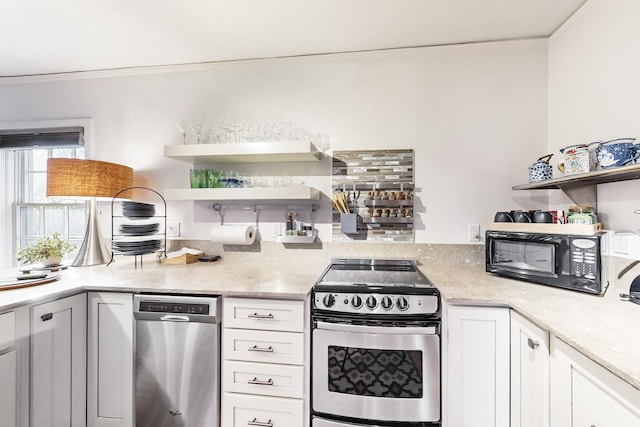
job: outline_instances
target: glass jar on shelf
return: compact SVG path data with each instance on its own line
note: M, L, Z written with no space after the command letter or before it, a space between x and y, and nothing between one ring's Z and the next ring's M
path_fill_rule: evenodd
M567 223L572 224L585 224L589 225L597 223L597 216L593 207L589 206L569 206L569 212L567 216Z

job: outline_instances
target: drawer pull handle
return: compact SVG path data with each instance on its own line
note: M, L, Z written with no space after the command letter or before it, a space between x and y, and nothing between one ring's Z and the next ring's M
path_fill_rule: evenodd
M46 313L48 314L43 314L41 317L42 322L50 320L53 318L53 313Z
M248 318L261 319L274 319L274 315L272 313L264 314L260 314L256 312L253 313L248 315Z
M537 349L539 346L540 345L538 341L535 341L530 338L528 338L528 346L533 350Z
M257 417L252 420L247 422L247 425L251 426L266 427L273 427L273 424L271 419L270 419L266 422L257 421Z
M274 352L274 350L272 346L270 346L267 348L261 347L257 347L259 346L255 345L252 347L248 348L248 351L267 352Z
M254 379L250 380L247 381L248 384L260 385L264 385L273 386L274 384L272 379L270 378L267 380L266 381L262 380L258 380L257 377L254 377Z

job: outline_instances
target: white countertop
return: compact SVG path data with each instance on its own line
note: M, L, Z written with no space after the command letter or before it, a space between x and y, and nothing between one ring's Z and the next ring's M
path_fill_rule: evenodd
M437 286L446 302L450 304L489 305L493 306L501 305L513 308L522 315L630 383L640 390L640 305L620 300L619 294L628 291L628 285L612 284L603 296L598 296L503 278L484 272L484 266L477 266L465 267L435 266L425 266L421 269Z
M326 265L307 266L303 267L295 263L268 263L262 264L222 260L208 263L200 262L183 265L166 265L160 262L145 260L143 266L135 267L132 258L121 257L108 267L104 265L90 267L70 268L61 271L61 279L50 284L0 291L0 311L15 305L34 302L84 290L105 290L127 292L148 292L205 294L232 296L250 296L268 298L304 299ZM5 272L4 277L11 273Z
M450 304L485 305L510 307L636 387L640 388L640 306L619 299L618 294L629 289L621 284L612 285L603 297L590 295L502 278L486 273L483 265L456 266L422 265L421 269L439 289L444 300ZM325 259L314 262L282 262L261 264L223 260L211 263L196 263L185 265L165 265L152 261L145 261L144 266L136 269L131 259L120 259L109 267L103 266L72 268L62 271L62 279L46 284L0 292L0 312L24 304L33 304L87 290L134 292L163 292L208 294L268 298L304 299L326 266Z

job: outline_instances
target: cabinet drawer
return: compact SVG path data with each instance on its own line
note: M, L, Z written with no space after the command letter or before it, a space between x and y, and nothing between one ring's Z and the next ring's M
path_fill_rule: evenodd
M254 329L286 331L303 332L304 328L304 301L267 300L236 298L224 298L223 305L223 327Z
M304 380L304 366L298 366L231 361L224 361L223 366L223 389L227 392L232 392L256 394L278 397L303 398Z
M0 315L0 350L13 346L15 341L15 312L8 312Z
M225 427L246 427L250 426L263 427L287 427L304 426L303 411L303 400L295 399L278 398L259 396L248 396L226 392L223 396L222 421L221 425Z
M223 358L226 360L233 360L301 365L304 363L304 333L262 331L235 329L223 329Z

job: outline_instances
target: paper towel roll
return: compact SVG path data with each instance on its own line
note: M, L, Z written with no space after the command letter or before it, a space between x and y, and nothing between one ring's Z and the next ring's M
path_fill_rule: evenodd
M215 243L238 245L250 245L254 243L256 233L254 227L250 225L232 226L218 226L220 225L212 227L209 237L211 241Z

